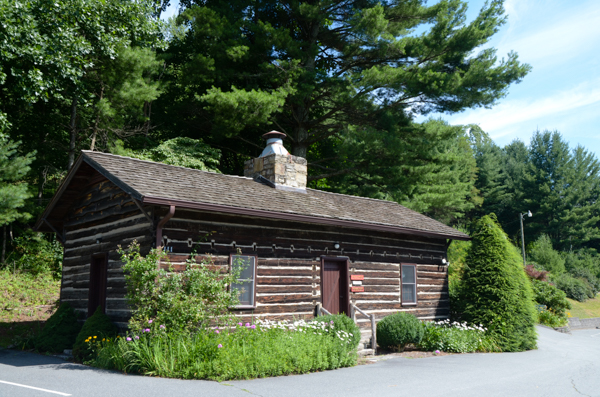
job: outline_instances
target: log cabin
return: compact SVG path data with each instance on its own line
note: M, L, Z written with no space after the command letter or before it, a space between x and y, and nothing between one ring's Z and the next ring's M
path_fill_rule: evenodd
M119 327L125 328L131 311L125 297L126 287L117 246L127 246L136 239L144 254L154 247L163 247L175 269L183 265L193 251L210 256L216 265L229 267L235 259L249 265L239 280L240 306L232 309L242 318L282 319L311 318L321 311L356 315L356 309L370 317L355 316L359 326L368 329L384 316L405 310L422 319L444 319L449 317L449 304L446 254L449 243L454 239L467 240L470 236L393 202L333 193L306 188L307 160L288 154L282 143L285 134L273 131L265 135L267 145L260 157L245 162L245 177L219 174L92 151L83 151L36 224L36 230L54 233L64 246L64 255L60 299L89 317L99 305Z

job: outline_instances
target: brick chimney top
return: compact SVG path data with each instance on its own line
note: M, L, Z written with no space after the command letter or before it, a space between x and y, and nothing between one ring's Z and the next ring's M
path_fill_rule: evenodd
M259 157L245 162L244 173L245 177L252 177L258 182L264 183L277 189L294 191L306 193L307 169L307 162L305 158L290 155L283 145L283 139L287 135L277 131L272 131L262 135L267 141L267 145Z

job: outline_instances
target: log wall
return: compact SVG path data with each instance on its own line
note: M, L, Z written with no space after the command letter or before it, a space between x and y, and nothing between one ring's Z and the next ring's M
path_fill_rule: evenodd
M87 314L91 256L98 253L108 253L106 314L121 327L125 327L129 314L129 310L125 297L125 282L121 266L120 255L116 252L119 245L126 247L135 239L139 242L143 253L147 253L153 241L153 231L150 222L126 193L104 178L96 177L90 180L87 185L81 188L81 193L73 205L65 222L65 236L62 283L61 290L61 302L68 302L76 311Z

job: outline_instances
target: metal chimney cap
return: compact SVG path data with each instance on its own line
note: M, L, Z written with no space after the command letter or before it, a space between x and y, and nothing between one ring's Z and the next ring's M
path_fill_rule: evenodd
M283 139L287 137L287 135L281 132L273 130L274 131L271 131L262 135L263 138L267 140L270 139Z

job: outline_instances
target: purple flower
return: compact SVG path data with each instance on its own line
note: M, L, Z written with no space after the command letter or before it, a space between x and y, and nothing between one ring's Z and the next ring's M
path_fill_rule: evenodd
M132 338L131 337L127 337L126 340L128 341L132 341Z
M257 326L253 324L250 328L253 329L257 328L255 327Z
M151 329L148 328L144 329L143 333L144 332L150 332L150 330Z
M217 344L219 345L216 347L221 348L223 347L222 344Z
M330 321L330 324L333 325L334 325L334 321Z
M219 330L215 330L215 333L218 334L219 334Z
M160 329L165 329L165 326L164 325L160 325Z
M237 324L240 326L244 325L240 322L240 323Z
M435 354L440 354L440 352L441 351L437 350L436 349Z
M138 338L139 340L139 336L136 335L136 336L133 337L137 340Z
M246 327L250 327L250 323L246 323L245 325Z
M148 324L152 324L153 320L150 320L149 319Z

